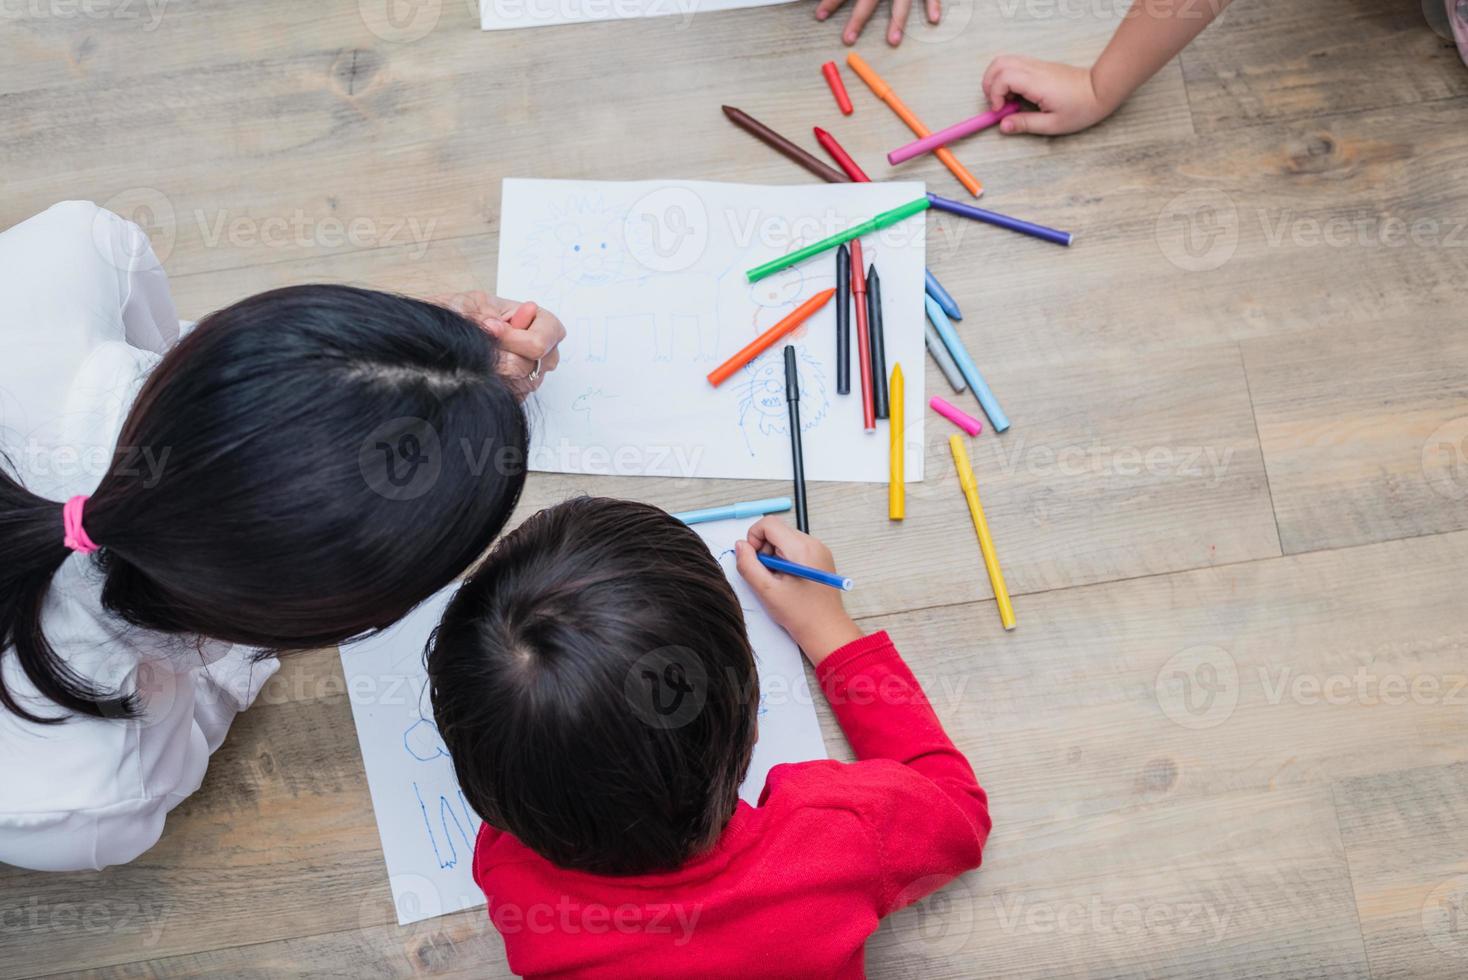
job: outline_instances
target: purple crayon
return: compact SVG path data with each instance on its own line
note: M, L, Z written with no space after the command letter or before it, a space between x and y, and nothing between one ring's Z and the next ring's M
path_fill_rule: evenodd
M928 197L933 208L943 211L1042 239L1057 244L1069 247L1072 243L1073 237L1071 233L1032 223L956 201L940 197L930 193Z

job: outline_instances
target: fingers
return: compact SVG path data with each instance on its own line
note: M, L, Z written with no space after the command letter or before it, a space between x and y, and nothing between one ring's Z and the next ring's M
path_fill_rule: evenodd
M1031 87L1031 76L1028 67L1018 59L1011 56L1001 56L992 63L984 78L984 90L991 109L997 110L1007 102L1012 94L1022 96L1027 95Z
M838 9L844 4L845 0L820 0L815 14L817 21L823 21L827 19Z
M757 558L757 549L747 541L736 541L735 546L736 567L742 577L759 593L765 593L776 584L774 576Z
M942 9L941 0L927 0L926 5L926 15L929 23L935 25L941 22Z
M1036 112L1020 112L1012 115L1003 120L1001 124L1002 133L1013 134L1060 135L1063 131L1059 117L1052 113Z
M828 548L817 539L797 529L778 517L766 516L751 527L748 536L748 543L757 550L768 551L772 550L782 557L828 570L834 570L833 558Z
M1000 56L992 60L986 69L981 82L981 91L985 99L989 101L992 109L992 100L989 95L994 78L1002 69L1006 56Z
M498 373L504 377L516 381L528 381L535 368L535 361L519 355L509 353L502 350L499 359Z
M891 12L887 36L887 42L894 47L900 44L910 12L912 0L892 0Z
M780 552L794 544L796 539L803 536L783 520L774 516L765 516L750 527L747 539L749 544L757 550Z
M859 37L866 24L876 9L879 0L857 0L851 16L843 32L843 42L848 45L854 45Z
M510 328L499 334L499 342L503 352L520 357L531 363L544 358L554 349L554 343L542 333L530 329L518 330Z
M534 302L527 301L518 305L509 317L508 322L511 326L520 329L527 329L533 321L538 311L538 307Z

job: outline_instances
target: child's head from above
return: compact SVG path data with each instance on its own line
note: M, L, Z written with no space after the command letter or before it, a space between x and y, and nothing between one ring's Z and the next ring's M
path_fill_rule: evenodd
M123 424L116 455L83 509L84 532L100 547L103 605L137 626L277 650L323 647L389 624L463 572L488 546L512 513L525 478L526 423L514 389L496 372L497 344L479 325L439 305L363 289L319 284L260 293L210 315L168 352L148 377ZM42 696L67 711L99 716L127 715L134 704L75 676L46 640L40 607L55 571L66 561L61 503L41 498L4 476L0 492L0 651L15 660ZM0 686L0 704L38 720L56 711L26 711Z
M645 504L601 498L578 498L541 512L504 538L453 600L429 648L428 667L435 718L468 801L490 825L508 832L560 867L610 876L672 870L716 842L734 810L756 738L758 679L740 605L719 565L696 534L667 513Z

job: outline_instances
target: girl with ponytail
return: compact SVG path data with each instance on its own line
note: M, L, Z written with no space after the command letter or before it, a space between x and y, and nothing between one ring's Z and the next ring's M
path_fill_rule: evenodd
M182 338L164 275L140 228L93 205L67 202L0 234L0 483L0 862L40 869L98 868L130 860L157 842L167 812L199 786L209 755L276 667L275 654L337 644L388 625L465 571L510 519L526 475L527 428L520 401L555 364L562 326L548 313L477 294L438 304L347 286L297 286L256 295L206 317Z

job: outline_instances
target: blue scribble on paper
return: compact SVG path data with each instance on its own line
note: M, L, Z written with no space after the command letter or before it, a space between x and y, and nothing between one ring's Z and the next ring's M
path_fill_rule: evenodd
M472 812L461 790L457 787L438 793L429 788L429 802L425 801L422 788L417 780L411 784L428 839L440 869L454 868L460 859L456 838L462 840L470 854L481 822ZM402 738L405 752L419 762L430 763L449 756L432 716L428 681L421 688L417 715L404 732Z
M588 389L573 400L572 405L572 411L581 414L585 422L590 423L592 417L596 412L599 405L606 400L615 399L621 396L608 393L599 387L594 387Z
M461 822L453 804L446 795L439 794L437 798L437 824L433 819L418 783L414 782L412 787L419 806L426 831L440 869L454 868L460 859L455 841L455 832L471 855L475 838L480 821L476 819L469 808L461 790L454 791L465 820ZM435 833L436 828L441 831L442 837Z
M592 315L570 315L568 339L562 345L566 355L597 363L622 354L658 362L714 362L720 357L720 286L736 264L731 256L717 272L698 269L660 274L640 262L634 252L649 232L629 217L630 203L610 201L599 194L581 194L552 205L549 214L536 223L519 257L540 299L549 309L595 311ZM699 297L683 309L659 306L661 297ZM675 278L679 288L666 287ZM653 294L652 285L666 286Z
M743 434L746 447L751 456L757 455L755 437L763 439L772 435L789 437L789 410L786 400L783 351L778 348L767 352L745 367L738 389L740 395L738 423ZM803 345L796 345L799 376L801 433L809 432L823 421L830 407L824 372L819 362L812 357Z

